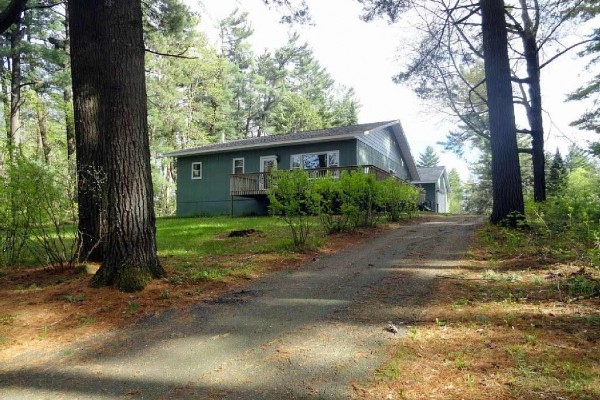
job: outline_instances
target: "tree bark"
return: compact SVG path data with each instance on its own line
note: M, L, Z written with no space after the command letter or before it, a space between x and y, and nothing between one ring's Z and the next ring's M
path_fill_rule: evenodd
M103 260L103 242L107 229L107 201L106 174L104 166L104 144L101 132L100 107L100 59L102 48L98 31L97 18L93 11L94 7L83 1L70 1L68 5L70 18L69 30L71 39L70 44L75 135L78 205L79 258L99 262Z
M112 285L124 291L141 291L149 280L165 276L156 254L155 225L148 131L141 2L137 0L124 0L117 2L91 2L83 0L71 0L71 40L73 80L80 79L80 73L84 73L75 62L76 57L75 50L84 45L78 35L83 30L95 30L96 38L91 45L95 47L98 79L90 82L96 93L98 115L104 143L104 163L108 188L107 231L103 264L92 280L92 286ZM93 25L79 25L87 22ZM74 87L74 97L78 93Z
M67 147L67 159L72 160L75 155L76 148L75 133L75 126L73 112L73 94L71 85L66 85L63 89L63 93L65 128ZM69 13L69 8L66 6L64 23L65 31L64 49L66 56L67 54L66 60L62 67L66 71L69 67L70 52Z
M516 214L522 215L524 211L523 195L519 163L510 68L508 53L507 31L504 13L504 0L480 0L482 16L482 32L484 55L484 62L489 110L490 138L492 157L492 170L493 204L491 222L496 224L506 220L512 224L516 223Z
M51 147L48 138L47 113L46 114L41 96L36 92L37 99L35 107L36 115L38 123L38 128L42 150L43 159L46 164L50 164L50 157Z
M537 24L534 25L530 17L526 0L521 0L522 18L524 25L523 30L520 34L524 50L524 57L526 62L528 87L529 87L529 105L527 108L527 116L530 127L532 140L532 149L531 149L533 169L534 202L542 202L546 200L545 164L544 141L540 76L539 50L536 39ZM540 13L539 7L536 7L535 12Z
M20 46L23 35L20 22L18 20L10 33L11 61L11 80L10 85L11 89L10 110L10 127L7 145L9 152L9 159L14 160L17 147L21 144L19 136L21 132L20 110L21 102L21 53Z

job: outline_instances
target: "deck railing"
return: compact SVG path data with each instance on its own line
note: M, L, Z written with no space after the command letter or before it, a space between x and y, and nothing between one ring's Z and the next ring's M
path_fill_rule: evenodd
M275 182L275 176L268 172L259 172L257 173L231 174L230 178L230 192L231 196L254 196L267 194L268 190ZM383 180L395 176L390 173L372 165L367 165L363 166L330 167L326 168L308 169L303 170L308 173L310 179L316 179L328 176L339 177L342 171L353 171L362 170L363 172L373 174L376 180Z

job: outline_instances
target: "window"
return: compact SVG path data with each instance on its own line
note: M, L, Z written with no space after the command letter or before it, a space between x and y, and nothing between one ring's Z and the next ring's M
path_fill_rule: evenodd
M334 151L320 153L300 154L291 156L291 169L315 169L320 168L335 167L339 166L339 151Z
M244 172L244 158L234 158L233 161L233 174L243 174Z
M192 169L191 178L194 179L202 179L202 162L193 162L192 165Z

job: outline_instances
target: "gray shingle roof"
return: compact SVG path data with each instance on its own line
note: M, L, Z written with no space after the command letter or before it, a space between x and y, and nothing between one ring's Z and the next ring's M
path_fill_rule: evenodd
M423 183L432 183L436 182L445 170L445 166L437 166L435 167L417 167L420 178L418 182Z
M174 157L199 154L203 154L230 150L243 149L251 147L265 147L298 141L308 141L312 140L319 141L334 140L341 137L350 137L363 134L367 131L388 126L399 122L397 121L385 121L381 122L362 124L343 127L339 127L309 131L291 133L257 137L216 144L207 145L190 149L185 149L164 154L164 156Z

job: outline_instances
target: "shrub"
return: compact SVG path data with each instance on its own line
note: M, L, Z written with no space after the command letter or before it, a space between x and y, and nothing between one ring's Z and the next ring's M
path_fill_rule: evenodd
M402 214L410 215L415 212L420 192L417 188L407 183L390 178L383 181L378 182L377 201L378 206L386 215L389 221L394 222L399 221Z
M353 171L351 172L343 172L340 178L340 182L343 192L343 199L341 207L341 213L348 218L350 227L352 228L370 226L376 226L376 210L377 182L373 175L359 171Z
M342 206L344 202L344 191L340 180L329 175L314 182L314 189L320 197L320 220L325 231L329 234L341 232L347 230L350 219L349 215L342 212Z
M75 234L76 208L73 182L66 176L46 165L18 157L12 165L8 166L6 174L0 177L0 245L1 249L0 264L14 265L23 261L27 256L42 264L62 267L73 264L75 257Z
M310 217L320 213L321 198L312 185L306 172L301 170L293 170L291 171L275 171L273 174L273 183L269 191L268 195L270 203L270 210L272 214L280 216L289 227L292 235L293 246L299 250L305 250L307 239L311 228Z

